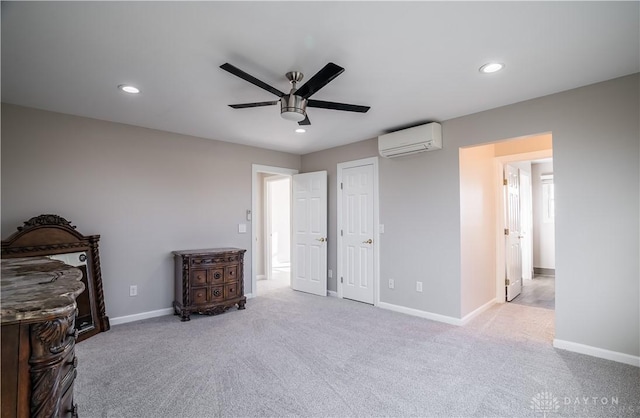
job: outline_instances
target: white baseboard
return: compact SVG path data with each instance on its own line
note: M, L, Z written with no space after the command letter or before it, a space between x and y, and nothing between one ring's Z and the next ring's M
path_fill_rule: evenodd
M328 290L327 293L328 296L331 297L338 297L338 293L335 291Z
M480 314L488 309L496 303L496 299L493 299L466 315L461 319L461 325L465 325L474 318Z
M266 275L256 275L256 280L265 280L267 278Z
M165 308L158 310L150 311L137 314L130 315L112 318L109 319L110 325L117 325L151 318L173 314L174 310L173 308Z
M443 315L420 310L401 306L388 303L384 302L380 302L377 306L381 308L410 315L445 323L459 326L463 325L462 321L461 319Z
M252 293L248 293L250 294L245 294L245 297L248 299L254 298L256 296Z
M574 352L600 358L627 364L637 367L640 367L640 356L635 356L600 348L558 339L554 339L553 344L554 347L560 349Z

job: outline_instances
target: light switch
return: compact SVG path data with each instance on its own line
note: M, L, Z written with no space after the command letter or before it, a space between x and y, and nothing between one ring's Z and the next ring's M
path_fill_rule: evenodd
M243 223L239 224L238 225L238 233L246 233L247 231L246 224L241 224Z

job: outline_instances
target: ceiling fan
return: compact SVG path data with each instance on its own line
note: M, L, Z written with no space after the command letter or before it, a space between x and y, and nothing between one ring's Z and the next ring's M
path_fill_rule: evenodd
M332 102L315 100L309 98L343 72L344 68L330 62L298 89L295 85L303 79L303 73L296 71L285 73L292 87L288 95L228 63L223 64L219 67L279 97L279 100L264 102L259 102L228 105L233 108L237 109L276 105L280 101L281 115L284 119L295 121L300 125L311 125L310 121L306 113L307 107L311 107L354 112L365 113L369 110L370 106L364 106Z

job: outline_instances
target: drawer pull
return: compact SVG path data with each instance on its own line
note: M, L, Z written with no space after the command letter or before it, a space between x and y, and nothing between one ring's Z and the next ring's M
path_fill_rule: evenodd
M218 297L222 294L221 293L219 289L215 289L213 293L214 295L214 296Z
M219 280L221 277L222 276L221 273L217 272L214 275L214 279Z

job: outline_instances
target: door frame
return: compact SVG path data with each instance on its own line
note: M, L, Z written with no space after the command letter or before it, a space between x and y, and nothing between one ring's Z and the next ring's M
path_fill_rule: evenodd
M366 165L373 165L373 234L374 238L373 257L374 257L373 268L374 306L378 306L380 302L380 282L379 278L380 264L380 255L379 206L379 161L378 157L372 157L345 162L337 164L337 181L336 185L337 203L336 211L337 217L337 227L336 231L337 243L337 265L336 270L337 296L343 299L343 287L340 278L343 277L343 259L342 254L343 240L340 233L343 224L342 201L342 192L340 186L343 180L343 170L346 169Z
M505 198L502 185L504 169L507 164L514 162L533 160L553 157L553 149L547 149L538 151L507 155L494 158L495 175L494 176L496 183L502 186L495 188L496 210L495 209L496 221L496 234L495 238L496 252L496 303L506 303L505 290L505 265L506 267L505 250L504 229L506 228L504 216Z
M251 281L251 291L249 294L245 286L245 294L247 298L254 298L257 294L257 257L255 256L257 253L257 230L256 223L253 219L253 214L257 213L258 199L258 189L264 187L263 182L259 181L258 174L266 173L269 174L277 174L291 176L294 174L298 174L299 170L287 168L254 164L252 164L252 183L251 206Z

